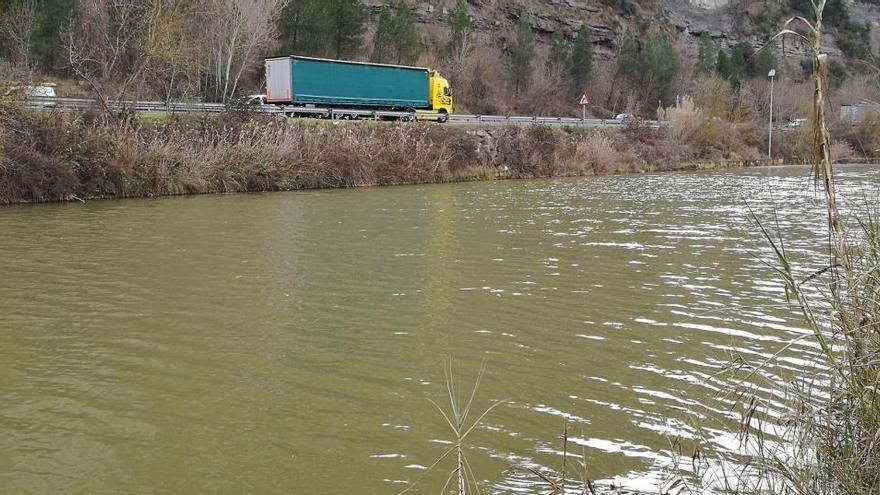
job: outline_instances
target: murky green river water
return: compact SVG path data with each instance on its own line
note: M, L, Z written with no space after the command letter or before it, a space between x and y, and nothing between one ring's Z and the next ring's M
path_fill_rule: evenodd
M445 403L444 357L455 357L461 382L471 381L484 357L488 367L475 408L508 398L467 441L472 468L490 491L539 493L528 477L503 471L511 464L559 469L563 418L570 420L573 449L586 451L591 478L633 487L652 487L669 464L670 435L693 436L695 424L706 427L707 449L731 449L738 416L723 393L729 384L719 372L735 350L759 361L805 331L785 307L781 284L758 258L765 247L747 220L747 203L766 220L775 208L793 255L810 260L824 231L821 201L808 185L806 167L741 171L443 185L359 190L179 198L0 208L0 493L312 493L395 494L417 479L447 447L451 433L428 399ZM841 184L852 199L877 198L880 170L846 167ZM794 345L768 375L796 374L816 353L808 341ZM438 470L426 477L417 493L438 493L446 476Z

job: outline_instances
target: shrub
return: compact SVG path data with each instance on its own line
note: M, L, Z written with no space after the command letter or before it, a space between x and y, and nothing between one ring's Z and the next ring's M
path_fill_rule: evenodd
M716 117L735 122L742 122L750 119L751 115L748 109L743 106L734 91L729 81L715 75L709 75L696 78L692 83L690 90L695 105L702 109L710 117Z
M44 114L21 113L0 126L9 138L0 143L0 203L65 200L70 198L135 197L216 192L265 191L436 182L492 176L500 169L509 177L546 177L589 173L596 174L680 167L681 163L697 159L748 158L761 156L763 133L754 126L728 124L708 118L687 98L663 114L673 122L669 128L654 129L635 121L620 130L568 129L545 126L512 126L474 132L464 127L412 124L367 123L328 125L324 122L276 120L272 118L234 114L204 117L176 117L158 121L111 121L84 113Z
M880 157L880 115L870 110L857 128L856 134L861 148L866 156L875 157Z
M4 162L0 164L0 203L21 202L38 202L68 200L74 197L79 185L77 176L66 162L56 157L46 155L25 145L14 144L4 147Z
M668 122L667 132L670 138L677 143L686 144L692 142L696 134L705 124L708 119L704 113L695 105L693 99L686 95L685 97L676 102L675 106L658 111L658 119Z
M574 157L575 167L580 170L589 170L596 175L605 174L620 168L621 165L618 153L614 148L614 142L601 132L595 132L587 135L576 142Z

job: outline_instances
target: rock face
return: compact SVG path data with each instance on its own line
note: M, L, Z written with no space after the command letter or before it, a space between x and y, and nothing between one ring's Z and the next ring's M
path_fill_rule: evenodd
M613 58L621 34L625 32L642 32L649 28L662 30L674 36L677 42L689 53L696 54L699 36L707 32L720 47L727 48L743 41L758 47L767 41L767 36L750 34L751 29L743 29L743 19L753 23L761 20L760 10L769 4L764 0L636 0L467 0L469 12L474 22L476 34L483 42L496 44L503 49L508 48L512 42L515 23L522 8L528 12L540 49L546 50L554 33L561 31L567 37L572 38L584 22L589 24L597 58L607 60ZM448 31L448 15L456 0L410 0L416 18L427 36L443 39ZM377 20L381 7L390 0L362 0L372 8L372 20ZM854 13L876 10L868 4L856 0L850 7ZM839 53L829 38L828 49L832 55Z
M691 0L690 2L694 7L708 9L716 9L720 8L725 7L729 4L729 0Z

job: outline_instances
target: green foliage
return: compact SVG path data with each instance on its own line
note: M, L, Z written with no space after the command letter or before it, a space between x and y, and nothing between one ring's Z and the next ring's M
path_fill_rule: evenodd
M679 61L677 53L668 35L659 32L649 35L641 42L632 37L625 38L618 61L618 71L627 80L642 91L647 98L664 98L668 93L677 74Z
M740 86L741 82L749 77L747 73L748 69L748 60L752 50L751 46L747 43L743 42L731 48L729 52L720 51L718 57L716 67L718 75L729 81L736 87Z
M871 57L870 48L871 44L870 35L870 28L869 24L852 21L848 21L845 26L837 30L835 38L836 43L843 53L850 58L860 60L865 60Z
M765 48L755 52L750 44L743 42L736 45L727 53L722 50L718 55L716 66L716 71L718 75L728 80L735 87L739 87L743 81L754 78L766 77L771 69L777 68L777 59L770 48Z
M37 17L34 28L31 50L31 59L46 68L55 68L61 65L63 59L60 52L60 38L65 24L70 20L77 17L78 0L33 0L37 13ZM23 0L0 0L0 18L6 18L13 5L19 4ZM4 36L0 33L0 55L9 55L10 46Z
M278 31L284 54L315 56L326 55L327 39L327 34L330 28L329 13L325 0L289 0L279 14L276 20L276 26Z
M450 38L447 48L448 53L455 58L462 59L470 54L473 49L473 23L467 11L467 4L465 0L456 0L456 5L449 14Z
M511 58L510 65L511 79L514 85L515 92L519 94L521 90L529 84L532 78L534 68L533 66L535 39L531 27L530 19L527 13L523 11L520 15L516 27L516 41L511 51Z
M570 66L570 72L575 91L579 92L585 89L592 76L593 56L592 38L590 28L587 23L583 23L579 30L572 50Z
M774 54L770 48L763 48L755 53L751 60L750 67L752 77L766 77L771 70L777 68L777 61Z
M700 35L700 41L698 57L695 67L695 71L699 74L710 74L715 71L718 58L718 51L716 46L710 35L705 32Z
M421 52L421 38L410 9L403 0L397 0L390 9L386 4L382 9L378 22L371 59L376 62L402 64L412 64L417 61Z
M729 76L733 73L732 64L730 58L725 51L721 50L717 55L716 60L716 64L715 71L718 75L726 80L730 81L731 79Z
M831 59L828 65L828 76L832 86L839 86L843 84L849 76L849 73L844 63L839 59ZM810 79L813 75L814 68L812 60L808 59L802 59L800 65L803 79Z
M832 59L829 64L828 72L830 81L833 86L839 86L843 84L849 76L846 66L838 59Z
M318 56L331 56L337 58L351 57L357 54L362 44L369 10L358 0L290 0L281 11L276 20L276 24L283 50L288 54Z
M623 14L630 17L636 16L640 13L639 2L638 0L601 0L601 3L617 10Z
M823 21L826 25L834 27L843 27L850 21L849 13L844 0L827 0L823 16ZM813 13L812 0L788 0L789 6L798 13L809 19L813 19Z
M373 41L373 48L370 60L376 62L388 62L393 54L391 54L395 42L394 37L394 21L390 7L386 5L382 7Z
M835 37L835 42L847 57L860 60L870 59L870 24L854 21L851 17L845 0L828 0L823 15L823 24L836 28ZM797 12L810 18L813 16L811 0L788 0L790 7ZM877 1L867 3L879 4Z
M554 70L567 70L569 63L571 48L564 35L561 31L556 31L551 38L551 44L547 61L547 68Z
M329 22L330 29L329 33L330 37L329 41L333 56L338 59L352 57L360 51L363 43L363 35L366 29L366 24L369 14L368 8L358 0L325 0L326 4L330 11Z
M396 6L396 13L395 18L396 22L397 44L395 47L395 52L397 56L397 63L404 63L411 64L416 62L421 54L422 48L420 34L411 10L403 0L399 0Z

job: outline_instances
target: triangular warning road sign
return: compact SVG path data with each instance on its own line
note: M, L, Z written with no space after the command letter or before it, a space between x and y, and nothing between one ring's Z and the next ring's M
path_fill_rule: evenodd
M589 96L585 93L581 96L579 103L579 105L584 106L588 105L590 104L590 100Z

